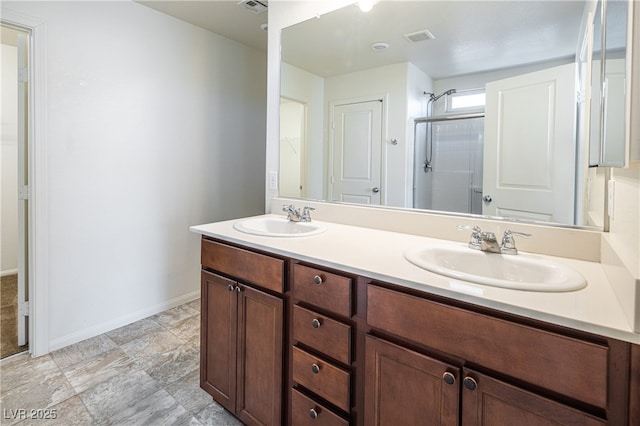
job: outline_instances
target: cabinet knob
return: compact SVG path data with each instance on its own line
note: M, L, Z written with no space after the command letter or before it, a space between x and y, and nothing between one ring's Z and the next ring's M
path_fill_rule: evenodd
M318 374L320 371L320 367L316 364L312 364L311 369L314 374Z
M312 321L312 327L318 329L316 328L320 328L321 324L320 320L314 318Z
M228 286L228 290L231 291L235 290L234 289L234 285L230 284Z
M455 375L450 372L445 372L443 375L443 379L445 383L449 385L453 385L455 382Z
M240 286L236 286L235 289L236 293L239 293L237 294L241 293L242 290Z
M464 378L463 383L465 387L469 390L474 390L477 388L477 384L476 380L471 377L468 376Z
M317 419L319 414L317 410L313 408L311 410L310 408L309 414L311 419Z
M313 279L314 283L318 285L322 284L324 281L324 280L323 276L319 275L315 275Z

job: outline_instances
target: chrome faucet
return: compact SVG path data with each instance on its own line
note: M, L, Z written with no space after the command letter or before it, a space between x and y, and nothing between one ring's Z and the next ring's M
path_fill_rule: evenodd
M483 251L491 253L510 254L517 254L518 252L515 243L514 235L521 236L527 238L531 237L531 234L524 233L507 230L505 231L500 246L498 243L495 233L491 232L482 232L479 226L465 226L459 225L458 230L470 230L472 231L468 245L469 248Z
M282 210L287 213L287 219L294 222L311 222L310 211L316 210L314 208L306 206L302 208L304 209L300 213L300 209L296 209L293 204L289 205L283 205Z

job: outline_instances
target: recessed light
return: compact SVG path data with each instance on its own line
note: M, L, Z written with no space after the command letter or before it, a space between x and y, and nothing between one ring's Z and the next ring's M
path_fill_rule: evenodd
M391 46L387 43L383 42L378 42L374 43L370 46L372 50L377 51L381 51L385 50Z

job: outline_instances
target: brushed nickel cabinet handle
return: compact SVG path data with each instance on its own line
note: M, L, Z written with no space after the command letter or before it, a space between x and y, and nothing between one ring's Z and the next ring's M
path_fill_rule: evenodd
M320 320L315 318L312 321L312 327L316 329L319 328L320 328L321 324Z
M310 408L309 414L311 419L317 419L319 414L317 410L313 408L311 410Z
M449 385L453 385L455 382L455 375L450 372L445 372L443 375L443 381Z
M463 383L465 387L469 390L473 390L472 391L476 389L478 384L477 384L476 380L471 377L468 376L464 378Z
M228 290L231 291L235 290L234 289L234 285L230 284L228 286Z
M315 364L312 364L311 369L314 374L318 374L320 372L320 368L319 365Z
M235 289L236 293L238 293L238 294L242 292L242 290L240 286L236 286Z
M322 275L315 275L313 279L313 280L316 285L319 285L323 283L324 281L324 279Z

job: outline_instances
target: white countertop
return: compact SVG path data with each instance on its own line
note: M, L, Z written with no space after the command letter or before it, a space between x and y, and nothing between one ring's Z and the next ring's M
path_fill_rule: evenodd
M475 284L446 277L421 269L407 261L403 254L406 249L426 244L457 246L466 246L466 244L425 237L326 222L314 221L327 227L326 232L315 236L284 238L246 234L233 228L234 223L248 218L239 219L194 226L190 228L193 232L253 248L382 281L490 308L633 343L640 344L640 334L634 333L599 263L551 256L536 255L571 267L580 272L589 283L584 289L571 292L550 293L505 289ZM278 214L265 216L283 217Z

